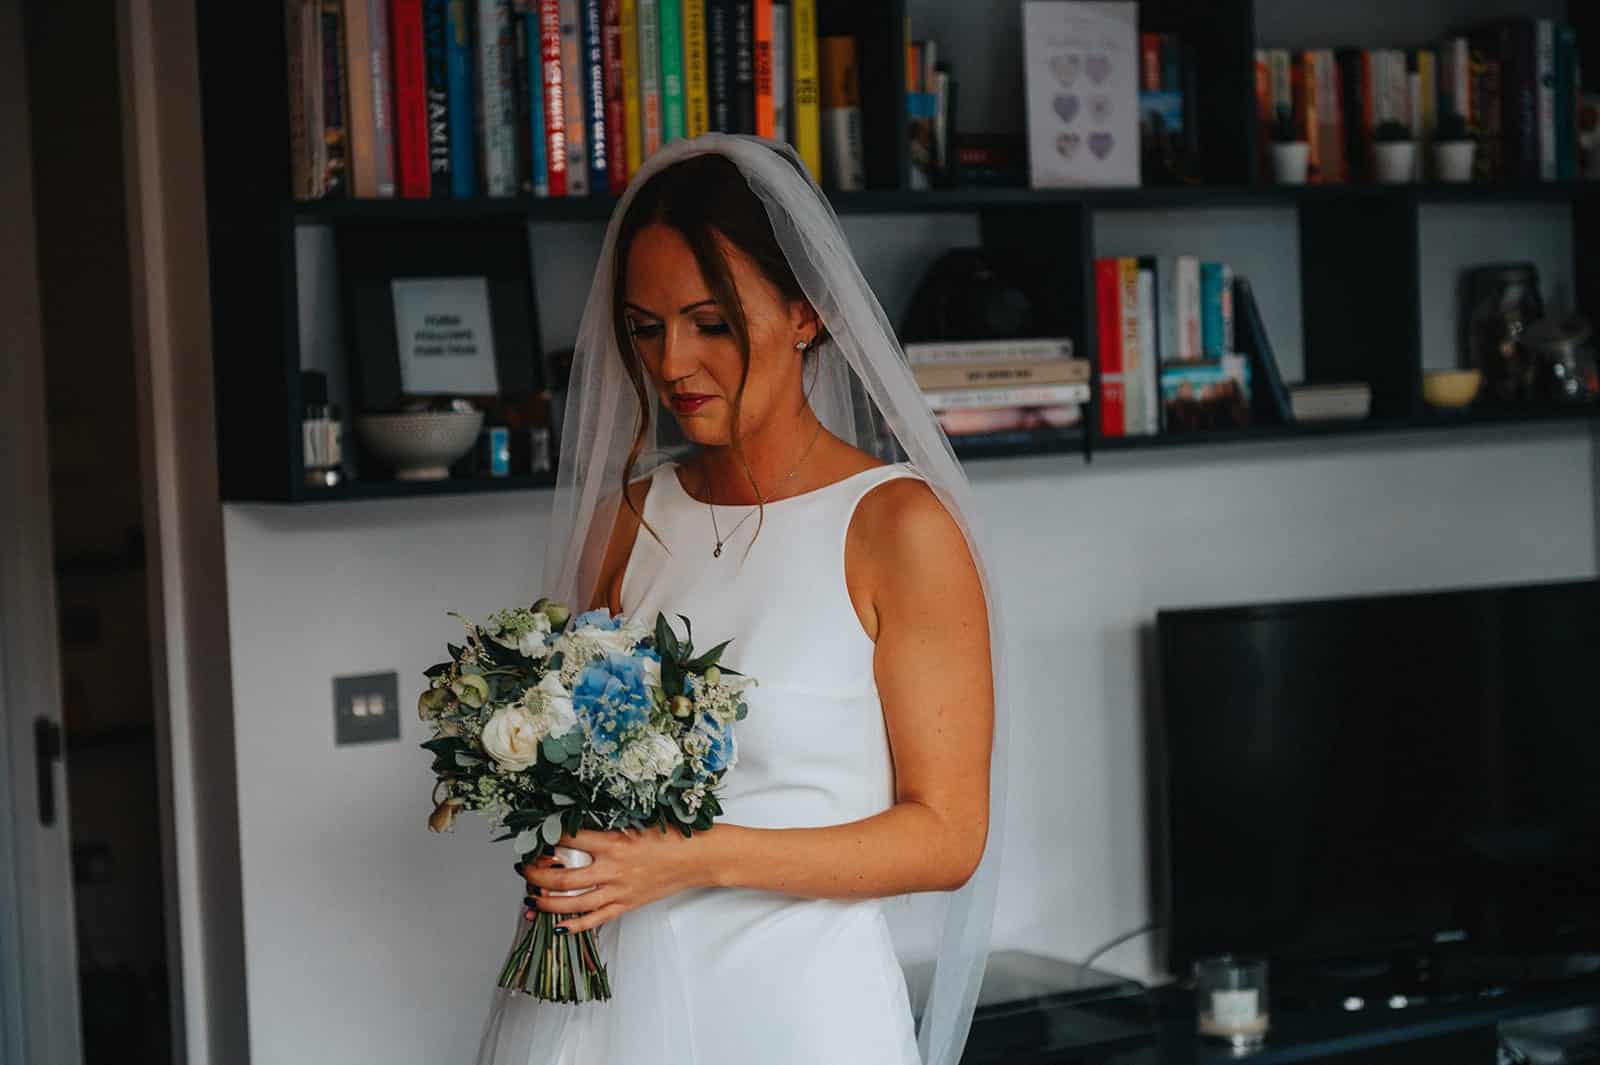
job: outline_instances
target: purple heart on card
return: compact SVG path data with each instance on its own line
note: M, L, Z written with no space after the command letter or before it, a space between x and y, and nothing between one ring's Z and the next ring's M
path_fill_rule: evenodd
M1053 56L1049 63L1051 71L1064 87L1071 87L1079 72L1081 64L1081 58L1077 53Z
M1075 133L1063 133L1058 136L1056 143L1059 154L1068 161L1072 160L1080 143L1080 136Z
M1110 59L1103 54L1093 54L1088 57L1085 64L1086 73L1095 84L1102 84L1109 75L1111 70Z
M1090 96L1088 109L1091 117L1096 124L1103 124L1108 120L1111 110L1111 102L1109 97L1104 95Z
M1079 112L1080 105L1078 96L1071 94L1064 94L1054 97L1053 104L1054 110L1064 123L1070 124Z
M1099 160L1104 160L1114 147L1114 137L1110 132L1098 131L1089 135L1088 144L1091 151Z

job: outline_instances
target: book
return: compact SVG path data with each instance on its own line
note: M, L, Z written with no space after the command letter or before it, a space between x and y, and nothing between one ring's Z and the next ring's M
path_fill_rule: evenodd
M537 62L530 63L529 31L537 38L537 25L531 25L521 9L522 0L514 0L511 4L511 26L513 45L513 95L515 118L514 156L518 191L522 194L536 194L533 168L530 89L528 83L530 75L536 78L538 74ZM536 56L536 46L532 54Z
M1542 18L1535 21L1535 49L1536 69L1535 84L1539 155L1539 178L1546 181L1558 180L1559 172L1557 152L1556 110L1556 29L1552 19Z
M756 0L732 0L732 28L733 71L731 105L731 133L757 133L757 121L755 90L754 25Z
M1102 258L1095 261L1097 348L1099 371L1099 432L1102 437L1120 437L1126 434L1124 372L1122 357L1121 328L1119 305L1119 269L1116 259Z
M622 94L627 174L630 179L644 160L642 89L640 74L639 35L637 13L637 0L620 0L620 22L622 49Z
M659 0L637 0L638 37L640 97L641 102L642 158L647 158L660 148L662 143L663 125L659 20Z
M604 76L604 33L600 0L582 0L580 36L581 60L584 73L582 85L588 169L588 187L592 192L603 193L609 190L610 181Z
M790 48L792 75L791 127L793 144L813 179L820 185L823 173L820 116L820 73L818 49L815 0L790 0L791 14Z
M839 192L859 190L865 187L865 156L860 94L857 79L855 41L850 35L825 36L819 40L820 80L819 132L823 167L819 183Z
M349 166L348 66L346 60L345 32L340 0L321 0L318 16L319 28L320 113L321 167L319 178L320 195L326 198L345 198L352 195Z
M694 0L658 0L660 61L661 127L661 143L665 143L685 137L686 125L684 83L683 4Z
M775 93L773 77L773 0L752 0L752 35L751 39L752 73L752 89L754 96L754 133L767 138L775 138Z
M454 175L450 163L450 0L422 0L422 75L426 78L427 124L427 196L440 198L449 197L454 193Z
M580 197L589 195L589 153L587 119L587 102L585 89L586 61L582 39L581 7L585 0L559 0L561 67L563 79L563 95L567 158L566 187L568 197Z
M1023 10L1026 122L1029 138L1030 183L1032 187L1139 185L1141 167L1137 78L1139 53L1136 4L1095 0L1026 0Z
M1161 404L1159 394L1160 337L1158 292L1159 272L1155 257L1142 257L1135 260L1137 285L1136 290L1136 331L1138 350L1139 397L1140 401L1138 431L1144 434L1154 434L1160 431Z
M623 95L625 82L622 14L623 0L603 0L601 13L602 35L603 95L604 99L606 163L607 177L603 187L613 196L621 195L632 172L628 155L630 135L627 126L627 114Z
M735 73L733 0L705 0L706 16L708 121L710 129L721 132L733 132L733 100Z
M540 63L543 83L542 96L544 106L547 178L550 197L564 197L568 191L568 156L566 140L566 82L561 42L560 0L538 0Z
M476 146L476 129L473 49L474 31L467 0L450 0L447 12L447 61L451 195L459 199L473 198L478 194L478 164Z
M1199 362L1169 365L1162 368L1161 383L1164 424L1169 432L1238 428L1251 425L1249 365L1243 357L1235 354L1206 359Z
M1212 262L1202 262L1199 269L1200 284L1201 354L1209 359L1233 353L1232 273L1227 264Z
M1023 385L1019 386L971 389L941 389L924 391L924 396L934 412L966 409L1055 406L1088 402L1091 396L1091 386L1085 382L1051 385Z
M421 0L394 0L388 11L393 84L392 103L396 173L396 194L402 198L429 198L436 186L441 194L448 193L447 85L444 80L444 4ZM443 175L434 170L435 162L443 160ZM436 90L434 65L437 61L439 77ZM435 129L440 133L437 144L434 138Z
M1047 360L1069 360L1073 358L1074 344L1070 338L1048 337L1042 338L908 342L902 346L908 362L914 367L944 364L1007 363L1035 363Z
M913 371L918 387L925 390L942 389L967 389L1088 383L1092 375L1087 360L1053 358L1042 360L1016 360L970 363L932 363L913 366Z
M706 30L706 3L702 0L684 0L683 14L685 123L687 136L694 137L710 130L708 90L708 60Z
M1293 412L1289 393L1278 366L1255 299L1250 281L1242 276L1234 279L1234 304L1240 323L1241 345L1252 361L1252 372L1258 385L1252 392L1252 417L1255 422L1283 424L1293 421Z
M1117 273L1115 298L1124 396L1124 435L1142 435L1144 431L1144 414L1146 402L1138 304L1138 273L1137 260L1131 257L1120 257L1115 260Z
M1173 285L1174 345L1170 359L1177 361L1190 361L1200 359L1203 354L1201 315L1201 296L1200 263L1197 257L1181 256L1175 260Z
M515 148L516 126L510 0L478 0L477 47L478 66L476 70L478 141L485 194L494 197L514 196L518 191Z
M541 35L536 4L521 15L524 28L527 70L524 78L528 108L529 174L534 195L541 198L550 196L548 141L546 126L546 107L544 93L544 75L541 57Z
M787 0L772 0L772 44L771 81L773 93L773 114L774 138L781 141L791 141L791 81L789 43L791 26Z
M291 199L303 199L313 196L312 179L314 168L312 157L313 140L309 128L312 112L310 101L307 57L314 19L305 0L288 0L285 12L286 73L291 172Z
M375 102L373 96L371 33L367 0L344 0L341 12L344 54L342 60L346 72L348 157L350 190L353 197L374 198L378 195L375 114Z

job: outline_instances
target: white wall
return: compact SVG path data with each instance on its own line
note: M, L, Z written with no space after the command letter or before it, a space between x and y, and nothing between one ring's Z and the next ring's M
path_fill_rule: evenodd
M1595 452L1581 430L1545 435L1293 444L1098 458L1089 469L1069 457L976 464L970 470L994 540L998 578L1022 671L1016 694L1012 816L997 927L1000 943L1076 957L1149 919L1142 751L1140 641L1157 608L1583 576L1596 573ZM403 714L401 743L333 747L331 676L396 668L408 692L455 629L444 608L482 614L526 593L535 577L549 497L539 492L304 507L229 506L226 517L252 1060L255 1065L331 1062L435 1065L470 1061L487 986L520 897L511 854L471 820L445 838L426 833L429 779L421 723ZM1133 943L1108 956L1106 964L1138 976L1151 973L1147 944Z

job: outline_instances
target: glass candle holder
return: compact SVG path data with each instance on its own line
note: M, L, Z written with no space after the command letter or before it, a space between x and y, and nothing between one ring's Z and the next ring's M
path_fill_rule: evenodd
M1268 1003L1268 965L1264 959L1223 955L1195 961L1194 968L1198 1032L1203 1036L1223 1041L1240 1050L1254 1049L1264 1041L1270 1022Z

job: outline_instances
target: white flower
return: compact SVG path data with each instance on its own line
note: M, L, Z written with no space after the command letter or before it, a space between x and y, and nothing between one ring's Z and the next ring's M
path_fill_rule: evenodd
M625 748L617 762L619 774L626 780L637 783L669 777L682 761L682 752L672 739L654 730L649 730L636 738Z
M599 647L602 653L630 654L648 633L645 628L635 625L624 624L613 630L590 628L582 629L582 634Z
M482 729L481 741L485 751L505 770L521 771L529 768L535 764L542 736L536 716L522 703L514 703L497 709Z
M644 675L647 686L659 689L662 683L661 678L661 665L659 660L651 658L643 658L641 662L641 671Z
M489 620L500 630L493 635L495 642L518 651L529 658L542 659L550 653L545 638L550 632L552 627L549 617L542 612L520 609L498 613Z
M538 685L527 693L527 701L531 708L537 706L536 716L543 734L559 738L578 726L578 722L571 695L562 684L558 673L550 672L545 675Z

